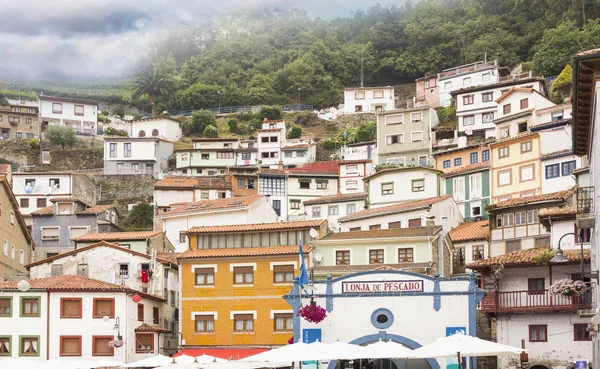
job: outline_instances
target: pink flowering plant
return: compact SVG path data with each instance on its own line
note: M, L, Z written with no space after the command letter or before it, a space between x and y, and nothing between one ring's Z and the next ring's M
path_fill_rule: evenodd
M288 344L293 344L294 342L294 336L293 336L291 337L290 337L289 341L288 339Z
M307 321L313 323L318 323L322 321L326 318L327 314L326 310L320 306L311 303L302 307L298 312L297 315L303 318Z
M588 291L589 291L589 287L582 281L574 281L568 278L555 281L549 288L549 292L556 295L567 296L579 296Z

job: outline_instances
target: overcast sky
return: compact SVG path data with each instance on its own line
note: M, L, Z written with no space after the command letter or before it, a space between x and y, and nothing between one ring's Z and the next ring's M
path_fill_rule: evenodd
M138 60L152 40L169 30L187 23L195 23L217 13L227 12L246 7L291 4L295 7L306 9L311 17L331 18L348 15L351 11L367 9L379 0L303 0L299 1L281 0L70 0L2 0L0 30L0 77L14 77L35 80L51 78L60 80L63 75L72 78L102 78L123 75Z

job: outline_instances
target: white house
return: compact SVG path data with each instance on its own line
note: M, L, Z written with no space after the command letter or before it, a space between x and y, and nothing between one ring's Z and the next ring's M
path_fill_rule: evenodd
M156 222L155 227L162 230L178 252L188 250L188 240L186 236L187 230L193 227L200 226L247 224L278 222L279 218L264 195L213 200L205 200L180 204L170 210L156 216Z
M367 193L360 193L344 194L340 193L330 196L325 196L320 198L305 200L304 203L304 208L306 215L306 219L327 219L330 229L336 231L340 231L341 227L338 221L339 218L356 212L364 209L366 204Z
M238 148L235 150L236 156L236 166L240 166L257 165L258 161L258 145L256 140L240 140Z
M364 179L372 174L373 170L373 162L369 159L365 159L361 160L349 160L339 161L339 192L343 194L354 193L361 193L367 191L367 185Z
M288 188L287 181L288 171L283 169L270 169L261 169L258 175L258 193L265 196L278 217L280 221L288 221Z
M576 184L576 180L572 174L573 171L582 167L582 158L573 154L570 148L562 150L542 154L540 158L543 170L542 177L542 194L552 193L573 188Z
M344 91L344 113L380 112L385 111L394 110L396 105L395 100L394 86L382 86L380 87L368 87L346 88Z
M173 142L157 136L158 137L137 137L133 138L123 137L104 137L104 175L140 175L144 174L159 178L168 170L168 159L173 153Z
M314 167L305 167L298 170L288 170L287 180L288 214L287 220L297 220L306 218L306 210L303 203L307 200L338 194L338 171L337 163L333 162L322 162L329 164L333 164L332 166ZM322 163L314 163L318 165Z
M454 247L453 262L453 274L460 274L469 273L472 271L465 268L466 265L487 258L489 252L488 248L489 242L489 223L487 219L481 221L464 223L453 229L449 233L449 235Z
M213 200L221 198L228 198L233 196L231 183L227 182L224 177L197 177L193 178L187 177L167 177L155 183L154 187L153 198L158 212L163 212L168 210L172 204L178 203L193 202L204 200Z
M379 207L409 201L438 197L441 193L440 175L442 172L432 168L417 166L401 166L393 168L384 169L377 172L364 179L368 186L368 202L369 208Z
M193 138L193 148L177 150L176 155L176 168L181 174L188 175L208 176L225 175L227 167L236 165L236 151L240 146L239 139L235 138Z
M494 123L496 126L496 133L495 137L502 138L513 136L530 131L531 126L537 123L537 115L532 113L539 109L545 109L557 106L540 92L531 87L513 87L496 99L498 109L495 115Z
M134 121L131 122L131 137L162 137L169 141L176 142L182 137L182 130L180 126L180 122L178 120L168 117L160 117L156 118L146 118Z
M285 120L269 120L265 118L262 123L262 128L257 130L257 144L258 152L257 154L258 164L263 167L274 167L281 163L285 165L301 165L313 162L316 156L316 146L312 140L303 138L295 139L287 139L287 132ZM251 155L246 157L252 158ZM256 164L251 162L248 164Z
M59 126L71 127L76 134L86 136L96 136L97 128L98 102L80 99L55 97L39 95L40 110L40 120L50 125Z
M369 141L367 142L363 142L352 144L347 145L340 148L340 154L343 160L370 160L373 162L378 163L377 146L377 141Z

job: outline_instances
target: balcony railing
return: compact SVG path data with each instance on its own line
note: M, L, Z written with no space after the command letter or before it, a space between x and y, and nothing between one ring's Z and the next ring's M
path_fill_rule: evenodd
M594 213L594 187L578 187L577 190L577 214L590 214Z
M442 139L434 141L433 146L436 147L444 147L449 146L458 145L458 143L457 139L453 138L445 138L447 139Z
M521 291L499 292L488 292L482 301L480 307L485 313L510 313L527 312L550 311L575 311L581 309L587 309L591 308L592 300L592 295L590 291L580 296L574 296L570 297L552 294L547 290L540 290L538 291Z

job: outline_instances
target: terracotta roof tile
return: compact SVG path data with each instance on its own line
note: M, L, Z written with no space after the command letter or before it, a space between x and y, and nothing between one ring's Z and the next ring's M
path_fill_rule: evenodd
M391 168L387 168L382 170L380 170L373 174L365 178L364 177L364 181L368 181L375 177L385 173L386 173L409 170L425 170L435 172L442 174L443 172L433 168L417 165L403 165L405 166L400 166Z
M497 118L493 120L493 123L497 124L498 123L503 122L517 118L523 117L526 116L531 115L535 109L533 108L532 108L527 110L507 115Z
M466 223L460 225L449 232L450 237L453 242L459 242L477 240L487 240L489 237L489 224L488 220L483 220L481 221Z
M11 172L11 165L9 164L0 164L0 174L7 174Z
M567 118L567 119L556 120L554 121L546 122L531 126L530 130L534 131L535 130L541 130L545 128L546 127L557 127L569 124L571 124L572 119L571 118Z
M141 324L141 325L135 328L135 332L150 332L163 333L170 332L170 330L161 327L156 325L151 325L144 323Z
M178 265L177 257L179 256L179 253L164 253L160 252L156 254L156 259L164 263L171 263L177 265Z
M342 217L337 220L341 222L366 218L389 214L402 213L429 206L436 203L444 201L451 198L451 195L445 195L439 197L424 199L376 208L367 209Z
M283 129L281 128L273 128L271 129L257 129L257 132L273 132L280 131Z
M289 168L288 170L291 175L298 172L306 173L323 174L339 174L339 160L334 160L332 161L323 161L304 164L302 167L296 168Z
M539 134L535 132L525 132L519 134L515 136L511 136L497 139L496 142L491 142L490 144L491 146L495 146L501 143L507 142L513 140L520 139L525 137L534 136L534 135L539 137Z
M260 176L260 174L273 175L284 175L288 174L288 171L284 169L278 169L262 168L259 173Z
M264 247L242 248L219 249L197 250L189 250L182 253L178 256L178 260L187 259L207 258L228 257L259 256L284 255L298 255L299 249L299 245L295 245L291 246L272 246ZM307 245L303 245L303 253L308 253L313 249Z
M353 240L358 239L373 239L396 238L401 238L424 237L436 235L443 228L440 226L434 226L433 228L423 227L400 228L394 229L382 229L374 230L354 231L346 232L330 233L319 241Z
M443 176L447 177L459 174L464 173L475 171L485 170L490 168L490 162L488 161L486 162L480 162L472 164L467 165L456 169L445 173Z
M53 210L53 205L51 205L44 208L42 208L30 213L30 215L41 216L53 215L54 211Z
M365 271L386 270L408 270L429 268L433 267L431 262L418 262L416 263L408 263L386 264L375 264L353 265L343 265L321 266L313 267L313 271L318 274L335 273L349 273Z
M76 214L80 215L97 214L101 214L111 209L115 208L115 206L111 204L106 204L108 205L97 205L91 206L86 209L82 211L76 212Z
M549 217L567 217L576 216L578 210L574 207L569 205L570 206L553 207L540 209L538 212L538 218Z
M509 199L493 205L491 210L500 209L518 206L539 202L548 201L555 201L564 200L572 196L574 190L570 189L571 190L566 190L557 192L539 195L531 196L520 198Z
M58 197L50 198L49 201L52 202L79 202L87 205L91 205L86 202L82 200L77 197L73 196L70 196L66 197Z
M242 209L247 207L259 200L264 199L264 195L254 195L252 196L238 197L210 200L205 200L194 202L184 203L160 215L159 217L164 217L172 215L176 215L192 213L201 213L212 212L216 210L235 209Z
M537 264L534 258L544 251L549 249L543 248L534 248L525 250L517 251L495 257L482 260L468 264L467 267L471 269L486 269L493 265L522 265L526 264L537 265ZM577 250L563 250L563 256L567 258L569 261L576 262L581 261L581 252L578 248ZM590 260L590 249L584 249L584 261Z
M198 177L194 178L184 177L168 177L154 184L154 189L196 189L217 188L230 189L232 184L226 181L224 177Z
M563 150L562 150L545 154L542 154L540 157L541 160L545 160L550 159L556 157L558 157L570 155L572 154L572 149L565 149Z
M79 275L65 275L59 276L29 280L30 288L34 290L40 289L55 290L69 289L70 290L84 290L107 291L130 291L129 287L114 284L89 278ZM8 290L17 289L17 282L4 282L0 284L0 290Z
M555 110L559 110L562 108L567 108L572 106L573 105L569 103L565 103L559 105L547 107L548 108L538 109L536 110L536 114L541 115L538 113L545 111L552 110L557 109Z
M304 205L317 204L322 204L340 202L354 200L367 199L367 193L361 193L345 194L339 193L331 196L326 196L314 199L304 201Z
M242 232L290 229L305 229L315 227L319 227L327 221L324 219L317 219L315 220L309 220L285 222L250 224L216 226L207 226L193 227L187 231L189 233L219 233Z
M136 232L120 232L98 233L89 233L78 237L73 240L77 242L82 242L109 241L132 240L140 240L144 239L158 235L162 233L161 231L140 231Z

